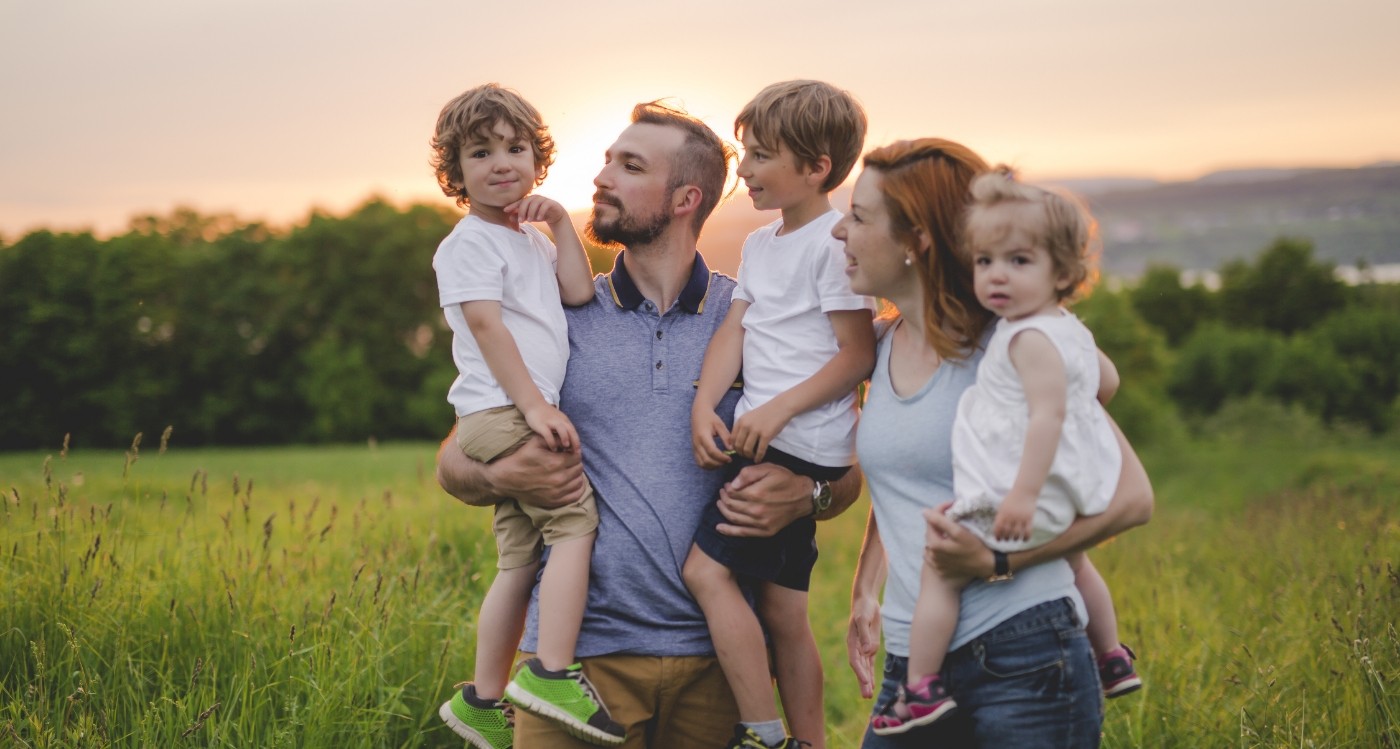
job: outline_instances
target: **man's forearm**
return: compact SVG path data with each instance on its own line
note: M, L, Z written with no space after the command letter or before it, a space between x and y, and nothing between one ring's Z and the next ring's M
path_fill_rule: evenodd
M455 427L440 446L437 458L436 477L439 484L448 494L471 506L488 506L496 504L501 499L494 495L485 473L486 466L469 458L457 447Z
M827 510L817 515L816 520L827 520L838 516L854 504L860 496L863 482L863 474L858 464L854 464L843 477L831 483L832 501Z

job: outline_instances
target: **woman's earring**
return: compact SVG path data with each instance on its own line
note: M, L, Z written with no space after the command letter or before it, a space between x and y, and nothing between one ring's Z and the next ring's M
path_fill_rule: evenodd
M913 264L913 258L911 254L907 254L903 264L907 267L911 267Z

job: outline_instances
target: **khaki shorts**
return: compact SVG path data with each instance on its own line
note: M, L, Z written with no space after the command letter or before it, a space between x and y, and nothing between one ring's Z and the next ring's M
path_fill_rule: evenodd
M521 504L513 500L505 500L496 505L493 527L497 545L499 569L513 569L533 563L539 559L544 546L587 536L597 530L598 516L591 484L578 502L564 507L544 509ZM458 444L466 456L482 463L488 463L512 453L535 435L517 407L510 405L469 414L458 418L456 434Z
M667 656L609 655L581 659L584 673L596 688L614 720L627 729L624 749L716 749L727 744L739 719L736 703L717 659L704 656ZM517 710L514 749L586 749L592 745L573 738L553 724ZM522 653L522 660L533 655Z

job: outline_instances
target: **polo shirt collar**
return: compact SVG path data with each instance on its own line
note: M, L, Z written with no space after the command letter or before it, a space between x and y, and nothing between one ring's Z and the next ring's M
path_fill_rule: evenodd
M645 300L626 268L625 262L626 250L618 254L612 272L607 276L612 298L616 305L622 308L635 311ZM710 272L701 254L697 251L689 280L680 295L678 301L681 307L692 314L698 314L703 312L709 288Z

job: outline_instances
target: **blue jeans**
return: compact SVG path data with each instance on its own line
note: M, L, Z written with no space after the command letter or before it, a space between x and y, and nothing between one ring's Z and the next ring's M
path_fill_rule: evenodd
M868 728L861 749L911 749L915 747L1004 747L1062 749L1100 746L1103 699L1092 651L1072 603L1065 598L1031 607L946 656L942 675L959 708L937 723L897 736L879 737ZM897 688L907 679L907 657L886 656L883 685L875 703L877 712L894 701Z

